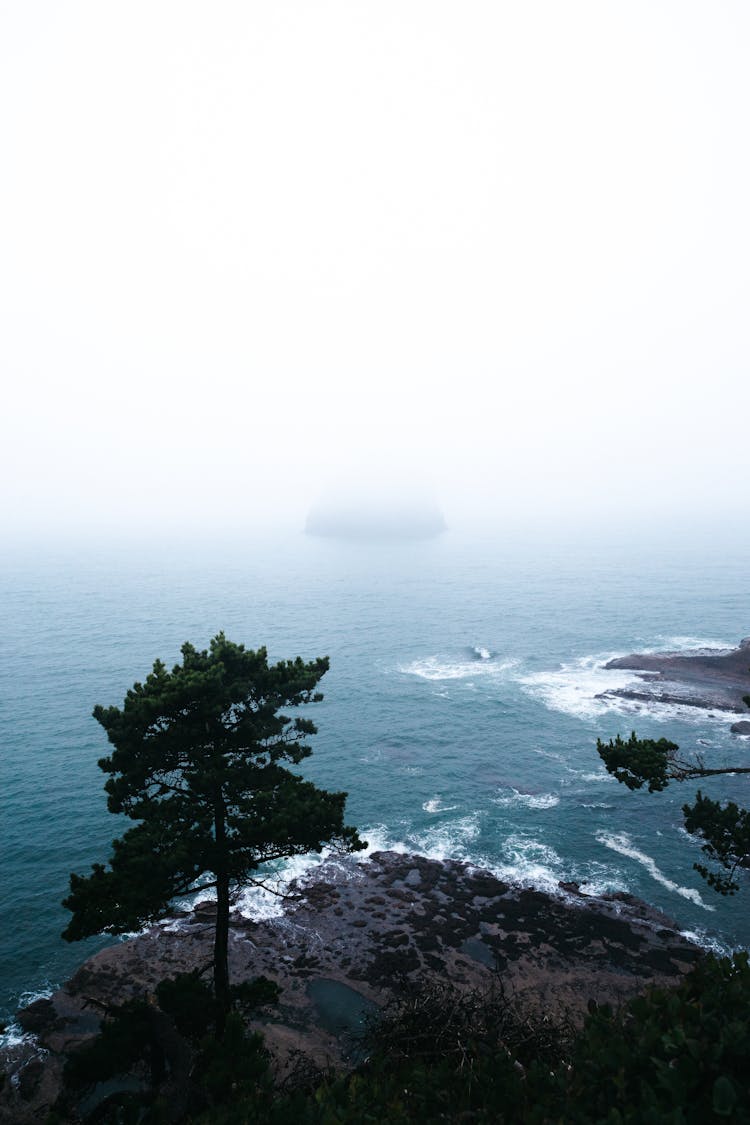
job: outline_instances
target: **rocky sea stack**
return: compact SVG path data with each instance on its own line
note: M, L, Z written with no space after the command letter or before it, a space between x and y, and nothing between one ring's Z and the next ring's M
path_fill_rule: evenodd
M323 498L310 509L304 529L308 535L347 540L380 541L395 541L428 539L440 535L447 527L443 513L434 499L406 487L385 492L363 487L356 492L340 492Z

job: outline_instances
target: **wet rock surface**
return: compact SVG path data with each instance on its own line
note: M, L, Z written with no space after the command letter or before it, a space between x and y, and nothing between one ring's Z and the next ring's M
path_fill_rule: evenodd
M323 863L305 883L293 887L295 897L276 918L255 922L235 912L230 933L230 973L235 984L265 974L283 989L279 1006L261 1026L281 1072L297 1051L319 1067L341 1066L354 1056L350 1036L364 1016L397 995L405 982L437 977L466 988L488 985L498 972L506 989L530 1006L580 1021L590 999L618 1003L653 982L673 982L702 955L699 948L679 935L670 919L630 896L619 894L594 898L583 895L575 884L564 884L558 896L507 884L488 872L455 862L441 862L410 854L380 852L364 862L342 861ZM41 1113L40 1095L49 1106L65 1053L95 1034L104 1008L152 993L160 979L209 965L213 951L212 904L200 904L194 911L95 954L52 998L38 1001L19 1013L20 1025L36 1039L5 1066L14 1077L7 1085L0 1121L22 1121L21 1112Z
M608 669L634 670L642 686L616 689L602 693L602 697L617 697L647 703L666 703L740 713L749 711L743 696L750 694L750 638L744 638L736 649L723 653L700 651L693 653L633 654L611 660L604 666Z

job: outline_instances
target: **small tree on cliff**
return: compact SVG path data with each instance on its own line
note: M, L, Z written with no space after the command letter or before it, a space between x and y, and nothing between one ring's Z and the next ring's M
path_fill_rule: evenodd
M145 680L128 691L122 708L96 706L94 716L104 728L115 751L98 764L109 777L105 784L110 812L123 813L139 823L114 842L109 867L95 864L89 877L71 874L71 893L63 903L74 915L62 936L71 942L98 933L123 934L167 915L173 897L213 886L217 897L213 973L217 1013L217 1034L221 1035L230 1005L228 965L228 930L231 893L244 883L258 881L257 872L269 861L320 850L328 844L349 852L364 847L353 828L342 823L346 794L323 791L289 770L285 764L297 765L312 752L304 740L317 731L310 719L284 716L279 710L322 700L315 688L328 668L328 659L282 661L269 666L265 648L252 651L231 642L221 633L212 640L208 651L197 651L189 642L182 646L182 662L170 671L158 660Z
M597 750L608 771L631 790L639 789L646 785L649 792L662 791L672 780L680 781L732 774L750 774L750 766L709 768L698 754L690 759L679 757L679 745L664 738L657 740L639 739L633 731L628 741L618 737L606 743L598 739ZM735 876L739 868L750 868L750 811L731 801L724 804L706 797L698 789L694 803L682 806L687 831L700 836L704 841L702 848L707 857L720 865L723 870L716 871L699 862L693 866L711 886L723 895L732 895L740 888ZM743 699L750 707L750 695Z

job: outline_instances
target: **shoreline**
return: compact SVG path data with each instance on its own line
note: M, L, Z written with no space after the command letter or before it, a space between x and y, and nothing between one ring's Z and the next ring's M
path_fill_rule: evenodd
M705 952L681 933L668 916L627 894L586 896L572 883L561 884L559 895L511 884L476 866L400 852L376 852L363 862L324 862L291 888L296 896L278 917L253 921L233 912L230 937L230 974L236 983L262 974L278 982L283 992L272 1017L258 1023L281 1075L299 1051L316 1066L346 1067L348 1040L364 1019L416 981L446 980L460 989L488 989L498 983L527 1008L556 1013L580 1025L590 1000L619 1004L652 983L674 984ZM151 993L160 979L201 967L210 959L215 906L205 901L144 933L107 947L84 962L61 989L19 1011L17 1019L24 1032L37 1038L2 1054L11 1079L0 1103L0 1121L9 1096L16 1099L10 1120L22 1121L20 1109L36 1112L53 1102L66 1054L97 1032L102 1008Z
M723 652L699 651L692 653L635 653L609 660L604 669L633 671L641 683L637 686L611 689L602 693L600 698L617 698L655 704L670 704L731 713L741 718L750 715L750 710L743 697L750 694L750 637L741 640L737 648Z

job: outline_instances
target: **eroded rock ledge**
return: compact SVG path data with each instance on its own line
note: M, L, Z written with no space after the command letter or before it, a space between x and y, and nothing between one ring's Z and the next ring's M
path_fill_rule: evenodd
M616 697L648 703L666 703L712 710L747 713L748 709L743 697L750 694L750 638L744 638L736 649L722 653L703 651L689 653L633 654L611 660L604 666L608 669L632 670L642 683L637 687L616 689L602 693L605 697Z
M622 893L595 898L582 895L575 884L561 884L559 897L507 884L486 871L455 862L441 862L410 854L379 852L364 862L324 862L301 887L280 917L256 922L234 913L230 939L230 970L235 983L262 974L277 981L283 990L277 1015L262 1027L280 1069L293 1051L301 1051L319 1066L340 1065L346 1060L347 1040L341 1033L355 1025L364 1011L385 1004L407 980L436 977L460 987L486 986L499 971L505 988L530 1005L581 1020L589 999L618 1003L649 984L674 982L702 954L699 948L681 936L667 917ZM167 927L160 926L99 952L81 967L63 989L19 1012L19 1021L48 1053L47 1058L16 1059L16 1113L20 1089L33 1112L52 1101L65 1053L97 1031L101 1007L150 993L161 979L205 965L211 958L214 904L203 903Z

